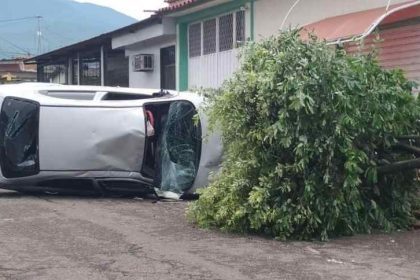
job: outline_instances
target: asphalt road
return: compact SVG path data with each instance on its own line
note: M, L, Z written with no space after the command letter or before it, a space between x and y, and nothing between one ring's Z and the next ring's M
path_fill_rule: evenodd
M42 196L33 196L1 191L0 196L0 279L157 279L161 280L208 279L246 280L253 279L420 279L420 231L404 232L387 235L360 236L335 240L328 243L282 242L256 237L245 237L198 229L186 222L184 215L187 204L183 202L154 202L150 200Z

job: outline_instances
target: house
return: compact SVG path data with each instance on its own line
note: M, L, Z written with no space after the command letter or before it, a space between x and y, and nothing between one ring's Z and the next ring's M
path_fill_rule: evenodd
M111 49L112 32L110 32L49 52L26 60L26 64L37 64L37 82L47 82L74 85L91 85L114 86L128 86L128 60L125 56L124 51ZM119 33L119 30L114 31Z
M163 18L157 14L146 19L116 30L34 57L25 62L36 64L38 69L38 82L49 82L74 85L95 85L131 87L176 89L175 69L175 46L176 38L175 25L172 18Z
M379 49L379 58L382 65L387 68L402 68L409 79L420 81L420 0L351 0L320 0L316 1L302 0L166 0L167 6L148 18L126 27L38 56L33 59L38 65L38 81L55 82L71 84L103 85L186 90L201 87L217 88L238 69L240 62L238 55L243 45L249 41L259 41L291 27L303 27L303 37L307 31L313 32L333 46L344 46L350 53L369 50L378 34L382 37L383 41L375 44ZM362 50L359 45L363 38L366 46Z
M153 16L136 24L128 28L124 28L119 31L114 33L112 40L112 48L115 50L124 50L125 54L129 62L129 87L176 89L176 69L175 56L176 34L175 23L172 18L162 17L158 15Z
M208 1L178 0L180 1L168 0L169 6L161 10L160 13L175 20L177 32L177 89L182 90L198 87L217 87L238 68L239 64L238 56L240 47L247 41L254 40L255 29L254 22L255 1L242 0L230 1L222 1L218 0Z
M15 59L8 59L0 60L0 84L11 83L27 82L31 82L36 81L37 72L36 74L36 68L29 65L24 64L25 58L17 58Z
M321 0L315 1L275 0L167 0L168 6L160 11L161 15L174 19L177 31L177 89L182 90L198 87L217 87L236 70L239 64L238 55L239 48L248 40L259 40L275 34L290 27L301 27L314 32L322 38L336 45L344 41L348 42L347 48L354 51L351 42L367 38L377 30L383 36L384 42L380 44L381 56L381 63L386 67L398 67L404 69L409 78L420 81L420 1L395 0L389 5L391 1L377 0L355 0L351 1L341 0Z

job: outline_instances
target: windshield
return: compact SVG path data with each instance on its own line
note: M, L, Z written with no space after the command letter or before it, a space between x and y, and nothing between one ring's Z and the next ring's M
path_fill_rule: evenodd
M159 156L160 158L159 163L160 167L158 171L158 179L161 190L181 193L191 188L195 180L200 162L201 148L201 127L200 123L195 122L194 117L197 113L193 105L186 101L177 101L170 104L166 120L164 124L160 138Z

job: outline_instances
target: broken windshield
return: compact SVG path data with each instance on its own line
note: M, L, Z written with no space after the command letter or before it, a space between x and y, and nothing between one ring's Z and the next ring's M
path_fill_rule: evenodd
M21 177L33 175L39 173L38 150L38 137L39 115L39 105L35 102L12 98L5 98L0 115L0 164L3 176L7 178Z
M157 163L161 165L158 169L158 182L162 191L169 191L177 193L181 193L191 188L194 182L198 170L201 153L201 126L194 122L194 117L197 113L194 107L190 102L184 101L177 101L170 104L166 122L165 122L161 136L158 155L160 159Z

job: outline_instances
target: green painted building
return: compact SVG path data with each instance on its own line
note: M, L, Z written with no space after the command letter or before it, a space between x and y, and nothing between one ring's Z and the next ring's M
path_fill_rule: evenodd
M177 86L179 90L185 90L197 87L217 87L221 85L223 81L235 71L239 65L239 56L240 47L244 45L246 41L254 40L254 0L218 1L208 1L204 0L200 1L182 1L168 1L170 6L162 10L165 16L175 18L177 34Z
M413 66L414 61L405 58L418 52L419 43L410 36L420 30L419 17L420 1L408 0L398 0L392 1L391 5L387 5L388 1L378 0L320 0L314 1L292 0L167 0L168 6L160 10L160 14L164 17L171 18L176 25L176 71L177 89L182 91L199 87L209 87L218 88L239 67L240 61L239 55L241 48L248 40L259 40L275 34L290 27L306 27L317 33L319 37L329 41L333 44L368 38L376 29L386 41L380 45L380 61L384 67L395 68L402 68L410 79L420 81L420 72L417 64ZM392 51L403 43L398 54Z

